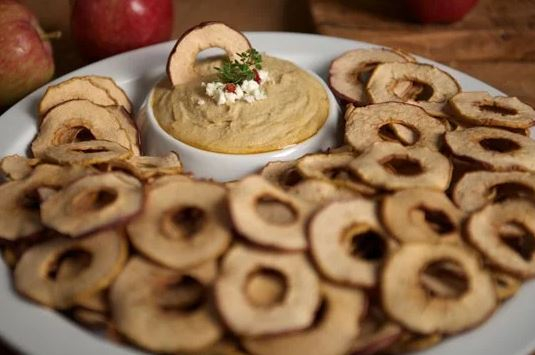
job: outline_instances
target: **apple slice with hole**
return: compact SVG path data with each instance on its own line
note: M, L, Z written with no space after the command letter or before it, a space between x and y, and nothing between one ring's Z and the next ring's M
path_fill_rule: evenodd
M186 83L198 77L198 74L195 66L197 54L203 50L210 48L222 48L231 60L236 58L238 53L242 53L251 49L250 41L240 32L221 22L204 22L185 32L177 41L169 57L167 65L167 73L171 83L175 86Z

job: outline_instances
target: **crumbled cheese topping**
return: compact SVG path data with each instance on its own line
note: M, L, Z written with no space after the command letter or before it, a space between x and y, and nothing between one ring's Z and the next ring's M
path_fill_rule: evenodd
M258 82L255 80L246 80L241 84L227 84L217 81L206 83L201 83L205 90L206 95L213 99L218 105L231 104L239 101L243 101L249 103L256 101L265 99L267 97L263 86L269 79L269 75L267 71L263 70L258 70Z

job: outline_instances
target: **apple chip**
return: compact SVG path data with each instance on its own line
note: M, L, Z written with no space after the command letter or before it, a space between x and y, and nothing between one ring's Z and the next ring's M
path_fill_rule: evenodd
M133 256L112 285L110 291L110 299L112 311L112 319L119 332L135 344L151 352L163 353L191 352L200 350L216 343L223 335L223 327L217 320L206 293L211 286L215 276L213 263L182 271L170 270L153 264L140 257Z
M315 179L308 179L286 190L289 194L299 198L315 206L320 206L335 200L345 200L360 196L357 192L348 188L337 186L327 181Z
M44 229L40 216L40 200L37 191L41 188L46 187L55 189L59 189L72 181L81 177L87 174L86 170L80 167L63 167L47 164L43 164L38 166L24 179L7 182L0 186L0 226L0 239L4 239L14 241L34 235Z
M116 105L117 103L106 89L95 85L93 82L86 77L74 77L55 85L53 85L48 87L39 104L38 112L41 117L43 117L54 107L66 102L74 100L87 100L97 105L104 106Z
M121 270L127 258L127 246L126 239L120 232L113 230L108 230L91 235L86 238L74 239L60 237L35 245L26 251L16 266L14 273L14 284L18 292L37 302L50 307L60 309L66 309L76 304L79 300L107 287ZM85 258L84 268L71 277L55 278L54 265L60 264L62 259L68 257Z
M122 146L131 150L135 153L137 149L134 143L130 139L129 134L123 127L116 116L126 114L122 111L100 106L86 100L72 100L56 106L47 113L42 122L39 133L33 142L31 148L34 156L38 158L42 156L45 150L51 146L57 146L62 144L90 140L104 140L116 142Z
M304 177L302 176L297 168L297 161L280 161L270 162L261 170L260 175L269 182L278 187L284 190L287 190L292 187L297 185L304 180Z
M411 242L437 242L442 241L461 242L461 225L464 215L449 199L443 192L430 189L418 188L399 191L384 198L381 208L382 221L387 229L396 239L402 243Z
M384 266L381 276L381 299L385 312L396 321L412 331L422 334L454 334L471 328L479 324L487 318L497 306L497 299L492 278L489 272L482 268L481 263L477 255L469 249L451 244L408 243L403 245L389 257ZM421 280L421 275L433 268L440 268L443 262L453 263L462 269L463 277L462 285L455 296L446 297L437 295L427 289Z
M524 279L535 277L535 218L535 206L533 202L522 200L508 200L501 203L489 205L474 213L467 222L467 238L487 259L490 263L507 272ZM510 224L516 226L513 234L507 233L508 229L503 230L503 226Z
M307 246L305 224L312 210L313 206L275 187L259 176L253 175L243 179L231 188L229 192L229 210L236 229L242 235L253 243L284 250L304 250Z
M5 157L0 160L0 173L1 173L10 180L20 180L25 178L31 173L35 166L40 163L40 159L31 159L18 155L11 155Z
M376 142L389 141L398 142L405 146L425 146L432 149L438 150L441 145L442 136L446 131L446 126L440 121L430 116L423 110L416 106L402 103L390 102L389 103L377 104L359 108L353 107L348 108L345 115L346 124L345 135L345 140L356 150L362 152Z
M360 194L367 195L374 195L375 189L366 184L348 168L348 164L356 157L351 153L336 153L334 154L314 154L308 155L300 159L297 164L298 169L302 175L308 178L317 179L330 182L337 186L350 189Z
M394 101L395 102L406 102L410 100L417 102L421 101L434 102L446 102L460 91L460 85L449 74L429 64L413 63L385 63L377 66L369 80L366 89L371 103L377 103ZM396 88L400 82L408 82L412 84L408 89L401 92L397 91Z
M97 174L86 176L76 181L50 197L41 205L41 216L43 224L71 237L78 237L106 227L123 223L135 215L142 209L144 200L143 185L136 179L123 173L111 172L112 173Z
M131 151L117 143L108 141L98 140L92 140L63 144L56 146L49 146L43 153L42 159L53 163L62 164L76 164L85 166L104 163L117 159L121 160L129 157L132 153Z
M72 311L72 317L78 322L87 327L91 329L97 329L95 330L103 329L109 326L110 321L107 315L103 313L78 307L75 307Z
M391 251L395 248L396 244L386 233L381 226L376 213L376 204L372 201L361 199L355 199L346 201L334 202L319 210L310 222L309 233L311 254L321 273L330 280L340 283L363 287L373 287L377 285L378 271L383 261Z
M82 78L89 80L92 84L105 90L106 90L115 102L115 105L118 105L124 108L129 114L133 114L133 106L130 100L124 91L112 78L108 77L92 75L83 77Z
M486 92L463 92L456 95L450 99L450 105L457 119L464 123L472 125L502 127L518 129L527 129L535 124L535 110L515 97L493 97Z
M174 152L171 152L164 156L133 156L127 159L115 159L108 162L108 169L113 170L124 170L135 176L141 180L147 180L165 175L176 175L182 173L182 165L179 159L178 154Z
M359 332L359 320L365 311L366 305L366 299L362 291L329 284L324 282L320 286L320 292L321 302L316 314L316 319L309 328L288 334L271 337L255 338L243 338L241 343L252 355L300 355L304 354L327 355L347 354Z
M492 271L492 276L495 284L496 292L498 300L503 301L508 299L515 295L522 285L522 281L518 278L511 275L507 273L498 271Z
M426 147L405 147L397 143L381 142L373 145L349 164L349 168L364 181L373 186L390 190L396 190L417 187L437 189L443 191L447 189L451 178L452 168L450 161L443 155Z
M353 342L351 354L354 355L369 355L381 353L390 348L394 343L398 341L403 334L403 330L401 326L389 319L384 313L380 305L374 303L373 299L369 299L370 303L368 306L367 312L360 325L360 332L357 338Z
M135 248L147 257L171 268L182 270L219 257L227 248L231 240L230 221L225 208L226 198L226 190L222 186L212 183L179 178L180 179L169 179L164 183L157 183L147 188L147 193L144 212L127 226L128 233L131 241Z
M332 61L329 71L329 85L337 97L347 102L363 105L367 104L368 100L365 88L371 74L376 67L381 63L394 62L413 62L416 60L410 55L398 50L383 48L357 49L346 52Z
M456 156L478 162L485 167L495 171L522 170L535 171L535 141L528 137L497 128L481 127L475 127L466 129L447 132L445 136L446 143Z
M228 327L236 334L242 336L260 336L300 330L308 327L313 323L315 314L320 302L319 280L305 255L298 253L280 253L250 248L242 245L235 245L226 255L223 260L221 273L215 284L215 296L218 309ZM249 295L249 290L254 284L256 278L266 273L276 280L277 292L270 292L270 299L258 299Z
M454 187L453 192L453 200L463 211L472 212L478 210L488 204L495 202L500 202L509 199L521 198L535 200L535 174L527 172L498 172L476 171L465 174Z
M230 59L237 59L237 54L248 51L251 47L247 38L240 32L221 22L205 22L186 31L177 41L168 59L167 66L167 74L173 86L183 84L195 79L198 77L195 64L198 53L209 48L223 48Z

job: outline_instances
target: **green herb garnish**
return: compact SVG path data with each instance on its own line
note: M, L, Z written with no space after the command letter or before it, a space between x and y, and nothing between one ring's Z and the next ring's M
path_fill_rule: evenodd
M256 49L251 49L238 55L239 59L232 61L225 59L221 67L216 67L218 74L218 78L220 82L225 83L241 84L246 80L258 80L258 70L262 69L262 56Z

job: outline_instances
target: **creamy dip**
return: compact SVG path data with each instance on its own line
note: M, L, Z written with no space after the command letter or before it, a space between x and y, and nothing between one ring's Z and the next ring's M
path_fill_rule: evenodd
M242 101L226 105L219 105L207 97L202 83L212 81L216 78L214 69L200 71L207 73L196 80L173 88L166 78L155 89L152 104L155 116L162 128L174 137L185 143L201 149L215 152L241 154L267 152L287 147L305 140L313 135L322 127L328 116L329 108L327 93L317 79L291 62L263 55L263 68L269 72L270 80L263 85L266 95L265 99L249 103Z

